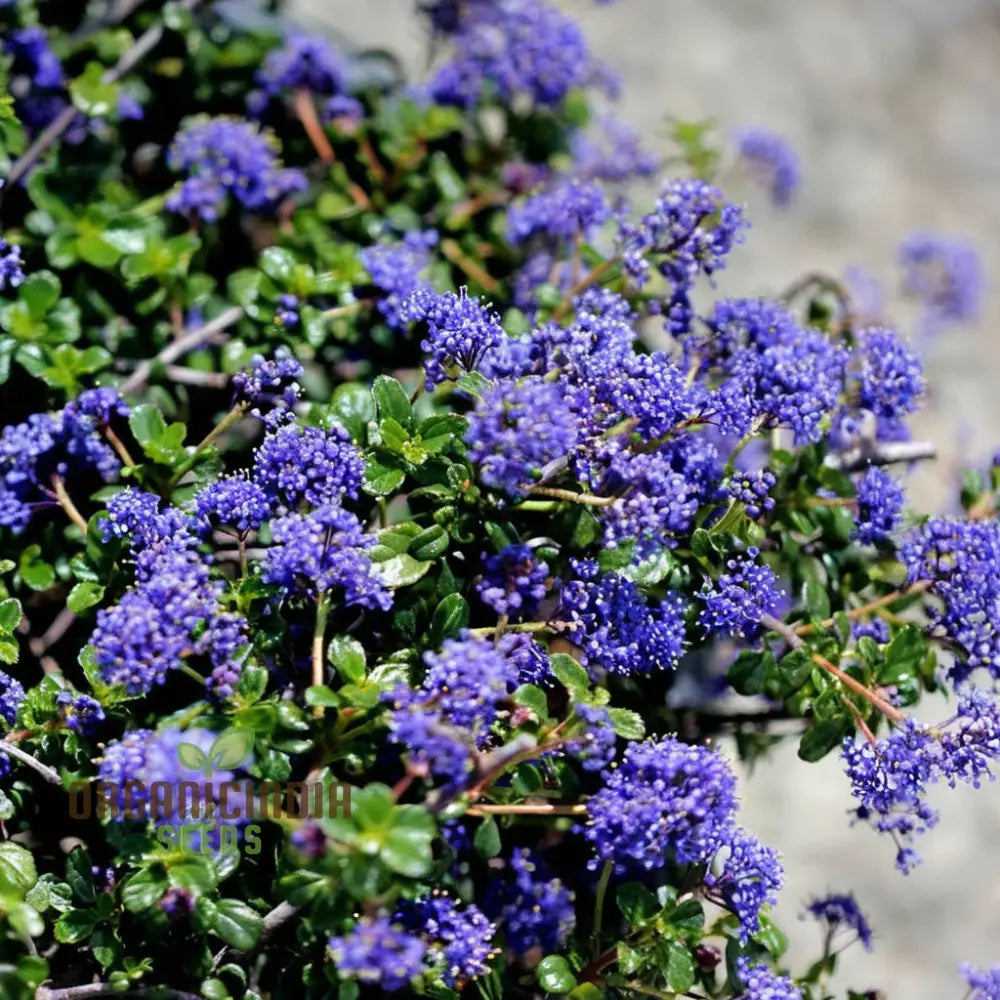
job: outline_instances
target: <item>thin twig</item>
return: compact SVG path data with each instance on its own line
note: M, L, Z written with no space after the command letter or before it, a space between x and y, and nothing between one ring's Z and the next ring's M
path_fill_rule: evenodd
M515 633L525 633L562 632L571 627L571 622L559 620L541 622L531 622L511 624L506 624L505 631ZM498 627L494 625L467 630L469 635L479 637L488 637L494 635Z
M500 287L498 281L476 262L465 254L455 239L444 239L440 245L440 250L445 257L469 277L489 292L496 293Z
M565 816L582 815L586 813L586 805L534 804L482 804L468 808L465 814L471 816L502 815L552 815Z
M186 353L198 347L217 334L221 333L244 317L243 307L232 306L202 326L183 335L164 347L153 359L142 361L131 374L119 387L119 391L124 395L135 393L146 383L155 365L159 364L168 365Z
M13 164L6 180L9 186L15 185L31 168L59 139L72 125L80 113L74 105L68 104L38 136L21 157ZM114 84L126 75L159 43L165 32L165 25L161 22L151 26L122 54L115 66L105 71L101 78L101 83ZM180 7L191 10L198 6L201 0L181 0Z
M40 657L53 645L60 640L76 619L76 614L67 607L61 610L53 620L46 631L39 637L29 639L29 649L33 656Z
M584 505L602 507L611 505L619 498L615 496L602 496L586 493L579 493L565 489L542 486L530 486L525 488L525 492Z
M59 504L63 509L67 516L86 536L88 529L87 521L76 507L68 493L61 476L54 474L51 478L52 487Z
M21 748L5 740L0 740L0 751L7 753L34 770L48 782L57 786L62 786L62 779L54 769L42 763Z

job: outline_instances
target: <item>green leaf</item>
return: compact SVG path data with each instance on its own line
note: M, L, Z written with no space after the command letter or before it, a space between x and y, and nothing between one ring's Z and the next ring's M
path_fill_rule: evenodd
M567 993L576 987L577 980L566 958L559 955L549 955L542 959L536 968L536 975L538 983L546 992L560 994Z
M260 268L264 273L282 286L286 286L290 281L298 264L294 256L288 249L272 246L265 249L261 254L259 260Z
M844 737L848 734L850 727L846 718L834 718L814 721L803 735L799 743L798 754L799 758L808 762L818 761L842 744Z
M143 870L128 878L122 887L121 894L122 902L126 910L133 912L140 912L148 909L157 904L167 890L168 885L166 876L161 872L152 868Z
M25 279L18 291L18 299L26 305L30 316L35 319L41 319L59 299L61 292L61 285L58 278L51 272L45 270L36 272Z
M378 428L383 447L397 454L402 452L409 439L408 431L394 417L386 416L380 420Z
M730 667L728 673L728 681L738 693L747 696L763 694L768 676L777 671L777 664L774 655L770 651L760 652L744 649Z
M641 740L646 736L645 723L639 714L630 710L619 708L609 708L608 712L614 730L617 735L627 740Z
M383 829L389 827L395 806L391 789L379 782L368 785L352 797L352 819L362 829Z
M806 580L802 587L802 601L812 618L824 620L830 617L831 609L827 585L817 577L813 576Z
M548 700L545 691L534 685L526 684L517 688L511 697L514 702L528 708L540 721L546 719L548 715Z
M167 427L165 419L158 409L149 404L141 404L133 409L129 417L129 425L134 437L143 448L159 439L165 432Z
M105 71L104 67L96 62L89 62L82 75L70 82L70 93L74 106L84 114L90 117L106 117L116 109L120 91L119 85L113 82L105 82L103 78Z
M23 899L28 891L37 882L37 872L32 853L19 844L9 840L0 843L0 896L12 897L16 899Z
M78 614L97 604L103 599L105 588L93 582L79 582L71 590L67 598L67 605L71 611Z
M6 633L10 633L14 632L20 622L22 615L22 609L20 601L14 598L8 598L0 602L0 632Z
M470 618L470 610L468 602L460 594L454 593L448 595L441 600L434 612L428 634L428 645L433 648L438 647L445 639L453 636L468 625Z
M413 557L420 560L432 560L437 558L447 551L450 541L447 531L441 526L435 524L421 532L411 540L409 554Z
M640 926L656 917L659 913L661 908L658 901L651 891L639 883L631 882L621 885L617 891L616 899L619 910L632 925Z
M214 741L211 746L208 754L216 770L232 770L238 768L248 760L252 753L255 741L255 734L252 729L236 727L231 727L222 732Z
M395 589L413 584L422 578L429 570L433 563L429 561L420 561L407 553L403 553L380 562L373 563L372 570L388 588Z
M68 855L66 865L66 880L72 889L77 899L84 904L93 904L97 898L93 883L92 863L89 853L85 848L77 846Z
M571 692L582 691L589 691L590 683L589 675L579 662L567 654L563 653L550 654L550 662L553 675Z
M189 856L170 865L166 874L170 885L185 889L197 898L213 891L216 885L217 880L214 868L208 859L201 856Z
M403 483L405 479L405 472L399 468L374 459L369 459L366 463L363 487L366 493L378 497L387 496L395 492Z
M347 383L337 387L332 396L330 406L332 414L349 433L355 443L362 445L367 442L367 432L368 424L376 419L376 410L371 394L367 388L357 383Z
M696 930L704 926L705 920L704 908L697 899L688 899L676 907L667 917L668 923L674 927L686 930Z
M433 860L432 842L433 838L433 826L428 829L396 825L388 831L380 856L385 865L393 871L411 878L422 878L431 870Z
M358 640L347 636L335 636L329 641L327 653L329 660L347 683L359 683L365 679L366 673L366 654L364 648Z
M395 379L385 375L379 375L373 382L372 393L380 418L391 418L398 422L401 428L408 429L412 427L412 411L408 396L400 383Z
M212 931L227 944L240 951L250 951L259 943L263 930L263 918L255 911L239 899L220 899L216 904L211 926Z
M501 851L501 840L498 825L493 817L489 816L484 819L475 832L473 844L476 853L483 858L489 858L496 857Z
M663 972L667 987L671 991L678 994L686 994L695 983L695 966L688 947L680 942L674 941L669 944L668 948L666 966Z
M50 564L39 558L41 553L41 546L34 544L25 548L20 555L18 570L25 584L32 589L38 591L43 591L52 587L55 581L55 570Z
M93 909L76 909L62 914L56 922L54 928L54 934L57 941L69 944L81 941L90 936L99 918L97 911Z

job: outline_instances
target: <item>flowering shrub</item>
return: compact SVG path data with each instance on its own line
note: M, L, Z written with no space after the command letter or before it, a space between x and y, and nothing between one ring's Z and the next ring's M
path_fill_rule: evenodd
M845 943L871 948L874 934L854 897L839 892L808 902L822 952L809 969L785 967L786 939L769 914L785 877L778 851L741 825L732 756L752 759L794 729L803 763L839 753L855 803L858 842L906 872L918 863L917 839L939 821L925 794L933 782L982 784L1000 753L999 467L965 477L962 515L925 518L908 508L901 476L932 451L906 431L925 389L919 354L881 317L870 279L808 276L776 300L714 296L713 275L753 250L746 210L726 193L726 163L761 183L779 206L793 201L802 171L789 144L766 128L741 129L728 158L702 124L675 126L684 162L646 211L627 202L621 182L661 172L657 158L610 108L617 85L571 18L544 0L437 0L421 4L438 57L426 81L407 84L388 61L292 32L282 20L197 1L109 4L111 24L68 4L0 3L3 46L0 380L5 384L0 452L0 772L0 991L4 997L313 998L417 996L822 998ZM920 335L974 317L983 288L977 257L962 241L921 232L900 247L905 289L925 306ZM911 714L926 692L952 695L950 717L931 727ZM996 997L1000 970L963 969L973 997Z

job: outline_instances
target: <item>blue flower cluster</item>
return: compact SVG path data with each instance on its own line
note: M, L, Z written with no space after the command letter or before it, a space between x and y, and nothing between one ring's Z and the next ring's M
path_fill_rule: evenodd
M905 497L903 487L881 467L870 467L857 485L857 538L864 544L873 545L885 542L902 521L902 509Z
M918 232L906 239L899 247L899 259L903 269L903 289L922 303L924 308L923 328L925 333L933 333L950 324L974 321L979 316L985 285L985 276L977 251L964 240L945 237L931 232Z
M560 244L569 244L577 238L590 241L598 227L609 219L611 211L599 184L572 179L558 181L509 210L507 217L508 239L515 245L536 237Z
M727 560L725 570L713 581L707 581L697 595L706 605L699 614L698 622L706 635L721 634L743 637L753 637L759 633L761 616L774 610L782 595L775 572L767 565L759 561L759 550L751 546L744 555Z
M558 105L571 89L586 83L591 71L591 60L582 31L574 20L542 0L498 0L494 3L476 0L466 6L462 17L452 19L455 56L439 68L429 86L429 94L436 102L470 108L477 104L487 90L503 103L508 105L518 97L527 97L540 107Z
M285 98L299 91L307 91L314 97L331 98L345 90L347 73L343 57L324 39L314 35L292 34L281 47L270 52L255 77L259 89L250 94L247 104L250 113L260 118L273 100Z
M425 388L429 391L458 374L478 370L483 362L500 349L506 338L498 315L474 297L470 297L464 288L457 294L448 291L440 295L421 287L411 294L402 307L401 316L405 323L418 322L426 326L426 338L420 343L425 357Z
M907 569L910 582L932 581L932 592L941 600L941 606L930 608L931 625L955 644L963 654L952 661L948 672L954 680L961 681L978 668L984 668L995 678L1000 678L1000 578L995 569L1000 563L1000 525L994 520L960 520L945 518L932 518L904 540L899 555Z
M995 965L988 969L980 969L970 964L963 964L960 968L960 972L966 980L971 991L968 995L968 1000L1000 1000L1000 964Z
M91 696L64 689L57 695L56 704L62 718L68 728L77 733L84 735L92 735L106 718L104 710L100 703Z
M291 414L301 393L299 381L303 374L303 368L300 362L292 356L287 347L282 346L275 352L274 357L269 359L259 355L254 356L251 369L238 372L233 376L232 382L236 399L247 404L254 416L262 420L269 411L276 411L278 421Z
M680 863L707 863L731 840L736 806L736 780L724 759L709 747L685 745L672 736L660 740L629 744L621 763L605 772L605 783L587 802L588 823L583 831L600 861L612 861L619 871L660 869L673 859Z
M185 215L194 215L207 222L216 221L225 210L230 197L250 212L271 213L280 202L292 193L307 189L306 177L299 171L280 167L275 140L246 121L233 118L218 117L195 120L177 134L167 153L167 162L171 169L187 176L165 201L169 210Z
M23 264L20 247L0 238L0 292L17 288L24 280Z
M423 972L427 947L421 939L384 917L362 918L356 921L345 935L330 937L328 944L334 964L342 977L364 983L378 984L385 990L390 992L402 989Z
M680 595L668 594L660 602L651 602L634 583L621 574L613 572L601 574L596 563L576 559L573 563L574 577L564 586L559 617L568 623L566 637L581 649L584 662L593 673L604 671L617 674L647 674L654 670L675 668L684 649L686 603Z
M842 753L854 797L859 801L854 813L857 819L870 822L879 832L891 834L898 847L896 863L901 872L908 873L920 860L911 845L915 835L925 832L938 823L938 812L925 801L928 786L943 780L952 788L960 781L978 787L985 778L992 778L991 763L1000 757L1000 710L988 692L976 688L960 687L956 713L950 721L931 729L909 718L874 747L868 743L846 739Z
M541 600L546 595L549 569L546 563L538 559L530 546L521 544L507 546L497 554L484 557L484 569L482 578L477 584L477 590L483 602L499 615L516 617L520 615L530 616L535 613Z
M240 474L220 478L199 491L194 498L195 512L200 532L206 533L215 527L234 529L238 535L245 536L251 531L257 530L270 515L271 503L267 495L260 486Z
M825 926L829 935L848 933L861 942L865 950L872 951L872 931L853 894L831 894L811 901L806 908L807 913Z
M265 582L277 584L289 595L311 597L337 592L344 606L387 610L392 605L392 594L376 573L367 551L376 543L374 537L366 533L356 516L335 504L325 504L308 513L292 513L271 522L272 546L268 548L262 563L261 574Z
M25 697L25 691L20 681L0 669L0 717L10 726L14 725L18 710Z
M761 909L766 905L775 905L784 880L784 872L777 851L760 843L755 837L743 828L737 828L727 840L728 853L720 873L706 875L706 884L712 892L718 894L723 903L739 920L741 938L745 941L759 930Z
M739 156L752 178L767 189L774 204L782 207L788 204L801 184L801 170L798 158L793 147L782 137L770 129L758 126L740 129L735 136Z
M404 317L404 304L418 293L425 295L430 293L430 287L420 276L430 265L430 251L438 243L438 233L434 230L423 231L415 230L407 233L399 243L377 243L360 251L359 257L379 294L377 298L378 308L388 326L394 329L402 329L406 324Z
M574 929L576 922L574 893L565 887L559 879L553 877L538 853L527 848L517 848L512 854L508 865L513 880L492 882L487 893L486 912L494 918L503 932L506 946L516 954L523 955L536 947L546 954L558 949Z

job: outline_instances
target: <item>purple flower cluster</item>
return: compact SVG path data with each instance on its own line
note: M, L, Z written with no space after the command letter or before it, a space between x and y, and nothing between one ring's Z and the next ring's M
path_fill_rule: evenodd
M278 422L293 410L301 392L299 381L303 374L303 368L300 362L292 356L287 347L282 346L276 351L273 359L267 359L259 354L253 358L251 369L237 372L232 379L236 400L249 405L254 416L263 419L265 414L272 409L278 412Z
M306 190L306 177L298 170L284 168L279 165L275 140L248 122L232 118L218 117L195 120L176 135L167 153L167 162L172 170L187 175L179 186L167 199L166 206L169 210L186 215L195 215L207 222L215 221L223 212L230 197L250 212L270 212L290 193Z
M23 264L20 247L0 238L0 292L17 288L24 280Z
M870 822L878 832L891 834L898 845L896 866L905 873L920 861L911 846L913 837L936 825L939 815L925 800L927 786L943 780L952 788L960 781L978 787L984 779L992 779L991 763L1000 755L1000 712L992 697L983 690L966 687L959 690L957 710L953 718L935 729L930 729L909 718L873 748L869 743L845 740L842 755L852 787L852 793L859 803L854 812L857 819Z
M857 525L856 534L862 544L873 545L887 541L894 530L902 523L902 509L905 497L903 487L881 467L870 467L860 481L857 490Z
M424 941L384 917L359 919L346 935L330 937L328 944L335 966L343 978L379 985L384 990L392 992L403 988L424 971L424 961L427 951Z
M407 929L420 932L428 938L428 963L439 968L442 979L447 986L454 987L489 971L489 963L494 957L492 942L496 934L496 926L473 904L460 905L447 895L435 893L401 905L395 916Z
M176 508L170 507L161 512L159 496L131 487L127 487L108 499L102 523L102 532L105 543L113 538L130 538L133 554L139 554L171 540L176 540L183 545L183 536L189 525L188 519Z
M767 565L758 561L759 549L750 546L745 554L727 560L725 569L714 582L707 581L697 595L705 606L699 614L698 622L706 636L717 634L751 638L759 632L761 616L774 610L782 595L775 572Z
M750 966L748 958L739 958L737 967L746 991L740 995L740 1000L802 1000L802 993L788 977L778 975L764 964Z
M970 964L963 964L959 970L967 982L971 992L968 996L968 1000L1000 1000L1000 964L995 965L988 969L980 969Z
M978 668L984 668L995 678L1000 678L1000 576L995 569L1000 563L1000 523L994 520L957 520L945 518L932 518L906 538L901 546L900 557L907 569L910 583L925 580L933 581L932 590L943 606L930 608L931 626L958 646L964 655L955 658L949 672L953 680L961 681Z
M195 511L199 529L203 534L215 527L234 529L241 537L253 530L257 530L270 515L271 504L266 494L260 486L240 474L220 478L199 491L194 497Z
M558 244L569 244L576 239L591 240L598 227L609 219L611 209L599 184L570 178L557 180L550 186L510 209L507 216L507 232L509 241L515 245L525 242L534 237L540 237Z
M736 780L724 758L707 747L685 745L672 736L655 741L630 744L620 765L607 769L605 784L587 801L588 822L583 831L600 861L613 861L619 871L663 868L672 858L680 863L705 864L731 839L736 802Z
M743 504L748 517L755 520L761 517L763 513L771 511L774 507L774 499L770 494L776 484L776 476L767 469L755 472L736 472L728 478L723 487L731 501Z
M924 306L924 332L932 333L951 323L973 322L978 318L985 286L985 278L981 262L975 249L964 240L952 239L928 232L917 232L907 239L899 246L899 259L903 269L903 290L918 299Z
M356 499L364 476L364 459L351 442L349 433L338 425L326 429L288 424L268 432L256 451L253 474L253 479L274 503L292 508L303 502L313 507L338 503L345 497Z
M784 879L784 872L777 851L760 843L755 837L743 828L736 828L727 841L728 854L721 871L718 875L710 873L706 876L706 883L712 891L718 895L723 905L736 915L739 921L741 938L745 941L760 929L760 912L765 905L775 905Z
M92 735L105 719L105 713L100 703L94 697L64 689L57 695L56 704L62 718L67 727L74 732L84 735Z
M13 726L16 720L18 708L25 698L25 692L21 683L15 678L0 669L0 719L4 720L8 726Z
M914 352L909 349L896 332L887 328L877 327L861 331L858 336L862 359L857 402L859 407L870 411L878 417L890 420L898 419L917 410L926 387L922 364Z
M659 157L642 148L640 132L612 113L608 112L598 118L599 131L579 132L572 138L573 175L583 180L602 180L610 182L621 182L637 177L649 177L657 172L660 166Z
M752 178L767 189L774 204L782 207L788 205L801 182L801 171L799 161L794 149L786 140L772 130L761 127L752 127L739 130L735 136L740 158L747 168Z
M685 632L684 615L686 604L681 595L669 593L659 602L651 603L633 582L615 572L600 574L596 563L575 559L572 564L575 577L564 586L559 617L570 624L565 636L581 649L584 663L594 672L602 670L622 675L651 673L654 669L674 669L683 653Z
M360 261L368 272L372 283L380 294L377 300L379 310L388 326L393 329L402 329L406 322L403 317L403 304L417 293L423 295L432 294L428 285L419 275L429 267L431 258L430 252L438 243L438 233L434 230L423 231L415 230L406 234L401 242L375 244L360 251Z
M322 37L300 34L295 34L286 39L283 46L269 53L255 78L259 89L251 93L248 99L248 110L256 117L261 116L271 101L284 98L298 91L307 91L315 97L331 97L346 89L346 67L340 54Z
M499 615L506 615L515 618L521 615L531 616L536 611L539 603L546 593L549 568L545 562L537 559L533 549L527 544L508 545L499 553L488 557L484 555L484 573L476 587L482 601Z
M497 717L499 706L520 680L518 663L507 644L496 645L485 639L464 638L445 642L440 652L426 652L423 659L428 669L420 688L412 689L401 685L384 697L394 707L388 725L393 740L406 748L411 761L427 768L433 775L449 778L448 788L460 787L471 764L471 754L482 743Z
M855 936L867 951L872 951L872 932L867 920L861 911L853 894L832 894L811 901L806 908L807 912L818 921L826 926L828 934L832 935L845 931Z
M558 949L572 932L576 923L574 895L559 879L553 878L541 858L531 849L519 848L512 853L509 865L514 880L491 882L486 899L486 912L494 918L504 934L506 947L521 956L536 947L546 954Z
M11 93L15 95L14 108L16 114L30 134L41 132L68 104L65 75L60 61L51 48L45 30L38 24L6 32L3 41L3 52L11 58L9 73L12 82ZM71 140L79 141L79 129L73 128L70 133Z
M35 508L53 503L52 476L64 477L78 471L95 472L108 482L116 477L120 469L120 461L111 446L105 441L100 432L110 415L125 407L112 389L90 390L58 412L33 414L20 424L7 424L0 433L0 525L20 531L26 527Z
M613 762L617 746L617 738L610 715L604 707L595 705L577 704L573 710L583 726L582 731L574 734L566 744L566 751L576 757L585 771L601 771Z
M481 482L516 498L548 463L569 455L578 444L580 429L565 387L540 376L530 376L522 380L503 379L487 390L477 402L471 415L465 439L470 460L479 467Z
M430 84L430 95L438 103L472 108L485 96L495 97L501 104L509 106L515 98L524 95L540 106L556 106L562 101L570 89L586 83L591 69L591 60L582 31L576 21L541 0L498 0L494 3L475 2L468 5L463 16L455 21L454 38L455 56L438 69Z
M637 223L623 222L619 234L624 272L641 287L646 283L654 266L673 287L665 312L667 330L678 336L688 332L693 314L690 302L690 292L697 277L702 274L709 277L725 266L726 258L735 245L742 241L742 232L746 226L741 207L727 202L718 188L699 180L674 180L665 185L652 212L641 218Z
M265 582L278 584L290 595L314 597L336 591L344 606L386 610L392 605L392 594L377 575L367 552L375 543L374 536L366 534L361 523L355 515L334 504L326 504L307 514L292 513L271 522L273 545L267 550L262 563L261 574Z
M418 322L426 326L426 337L420 344L425 356L425 387L429 391L457 374L476 371L493 354L499 351L506 338L498 315L474 297L469 297L464 287L458 294L447 292L439 294L423 288L417 290L402 304L401 317L405 323Z

